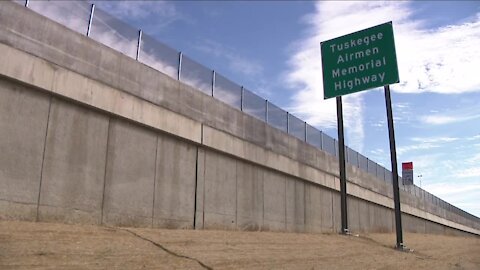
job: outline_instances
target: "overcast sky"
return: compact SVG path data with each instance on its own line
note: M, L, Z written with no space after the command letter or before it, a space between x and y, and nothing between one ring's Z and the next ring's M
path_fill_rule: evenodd
M389 21L393 22L400 79L400 83L391 86L394 118L399 163L413 161L416 184L435 195L475 215L480 216L480 55L480 1L387 1L355 2L337 1L314 2L310 1L247 1L243 2L213 1L134 1L128 2L94 1L98 7L123 20L232 80L285 109L332 136L337 138L335 99L323 100L320 42ZM346 144L390 170L390 161L383 89L375 89L344 97Z

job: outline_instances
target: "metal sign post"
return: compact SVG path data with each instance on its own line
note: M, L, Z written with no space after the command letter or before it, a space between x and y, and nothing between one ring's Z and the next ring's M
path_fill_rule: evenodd
M346 186L345 152L344 136L343 119L342 96L336 97L337 113L337 123L339 150L340 189L341 199L341 227L342 225L341 232L343 234L348 234L347 204L347 195L346 191L347 185Z
M393 182L394 204L395 212L396 234L396 248L400 249L404 249L401 217L400 200L399 190L397 160L396 153L396 149L393 118L391 101L391 97L389 85L384 86L386 106L388 127L389 135L390 148L391 162Z
M342 233L348 233L345 158L342 104L341 96L377 87L384 86L386 102L392 166L397 243L396 248L404 249L403 243L398 178L398 174L392 112L389 84L398 83L399 79L394 39L392 21L376 26L326 41L321 42L322 67L324 95L325 99L337 97L337 118L339 145L339 159L341 203Z
M91 28L93 20L95 9L95 4L91 4L90 16L89 17L88 25L87 29L86 36L90 36Z

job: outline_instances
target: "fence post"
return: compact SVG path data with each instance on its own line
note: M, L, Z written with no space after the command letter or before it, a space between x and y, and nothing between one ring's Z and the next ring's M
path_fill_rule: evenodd
M212 83L211 96L214 97L214 92L216 80L216 73L213 69L212 74Z
M355 150L356 156L357 167L360 168L359 153L356 151Z
M142 34L142 30L140 28L139 33L137 45L136 60L138 61L139 59L141 47Z
M240 99L241 97L240 103L240 107L241 111L243 111L244 103L244 88L245 87L241 86L241 94Z
M91 28L93 20L95 8L95 4L91 4L91 8L89 20L87 30L86 36L88 36L86 37L90 36ZM28 0L27 1L28 3Z
M290 130L289 125L290 127L289 123L290 125L289 121L290 123L289 118L289 113L288 111L286 115L287 125L287 130L286 128L287 134L290 134Z
M320 131L320 149L323 150L324 150L323 143L323 133L324 132Z
M338 157L337 150L338 147L336 143L336 139L333 139L334 154L335 157Z
M182 62L183 57L183 53L181 52L179 52L179 56L178 69L178 79L180 82L181 78Z
M367 164L367 172L370 173L370 161L369 163L370 159L367 157L366 156ZM375 169L375 177L376 175L376 167Z
M304 141L307 142L307 123L308 122L304 121L304 129L305 135L304 133L305 137L304 135Z
M268 123L268 100L265 100L265 122Z

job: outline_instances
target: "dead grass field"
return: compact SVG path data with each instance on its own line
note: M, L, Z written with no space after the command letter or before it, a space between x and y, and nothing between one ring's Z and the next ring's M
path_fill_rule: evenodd
M292 233L180 230L125 228L112 228L97 226L88 226L10 221L0 221L0 269L239 269L476 269L480 269L480 237L461 237L415 234L405 234L404 239L407 246L415 252L400 252L393 249L395 234L375 234L355 236L343 236L335 234L296 234Z

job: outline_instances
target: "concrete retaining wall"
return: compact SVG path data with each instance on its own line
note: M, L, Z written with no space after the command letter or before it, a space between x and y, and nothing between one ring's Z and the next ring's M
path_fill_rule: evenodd
M45 143L40 145L44 146L43 166L41 170L41 178L38 178L40 188L38 210L38 220L50 221L82 222L95 224L101 222L102 205L105 171L109 117L83 107L73 105L57 98L51 97L48 115L44 120L48 119ZM36 157L41 163L42 157Z
M334 157L171 78L13 3L1 2L0 7L0 54L4 59L0 64L0 218L79 223L172 228L263 230L301 232L337 232L340 228L340 207L338 163ZM391 186L352 166L347 166L349 226L353 232L391 232L395 230ZM406 231L449 234L480 234L479 219L467 219L402 190L403 223ZM25 18L20 24L18 17Z

